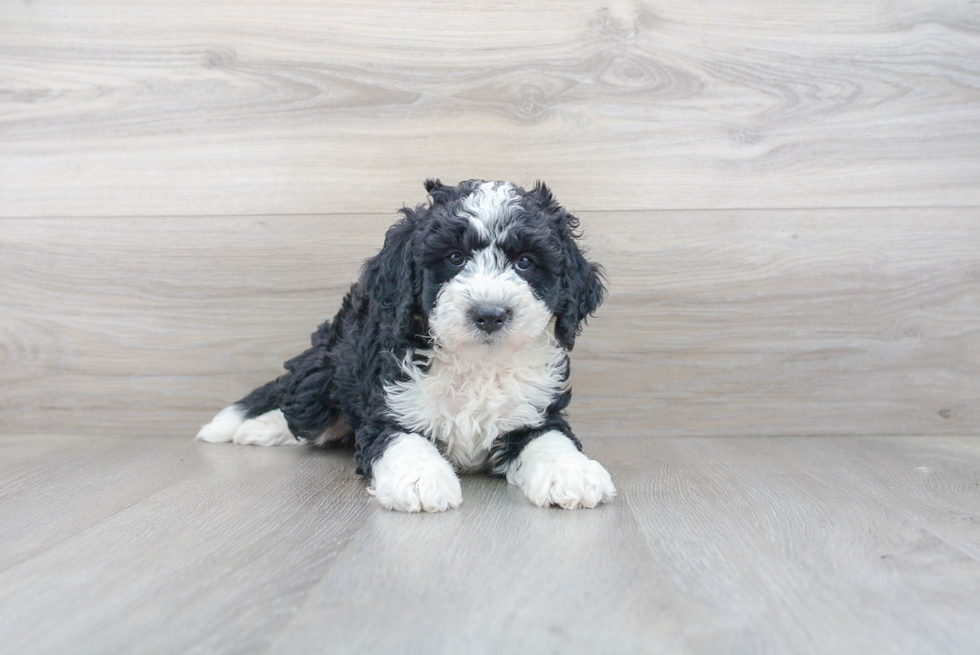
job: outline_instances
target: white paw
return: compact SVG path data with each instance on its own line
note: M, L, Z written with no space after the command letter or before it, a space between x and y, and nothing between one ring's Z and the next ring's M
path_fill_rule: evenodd
M550 431L531 441L508 468L506 475L508 482L519 486L531 502L542 507L556 505L566 509L593 508L600 503L611 500L617 493L609 474L602 465L581 453L565 435L557 431Z
M416 434L405 434L398 437L389 444L381 458L373 464L373 484L368 490L385 508L407 512L437 512L458 507L462 500L460 482L452 468L431 442Z
M222 410L207 424L202 427L196 436L197 440L215 443L231 442L236 431L245 420L243 411L238 405L231 405Z
M236 430L232 438L233 443L244 445L271 446L290 445L301 445L300 441L295 438L289 430L285 417L280 410L276 409L261 415L253 419L245 420Z
M283 445L297 445L301 443L290 433L285 418L280 410L273 410L252 419L245 420L243 409L236 405L232 405L219 412L210 423L201 428L195 439L214 443L229 442L244 445L274 446Z

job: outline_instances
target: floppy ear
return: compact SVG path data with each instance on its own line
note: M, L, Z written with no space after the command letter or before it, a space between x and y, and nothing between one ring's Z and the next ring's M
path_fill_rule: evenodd
M370 300L369 312L381 328L384 335L402 339L412 331L415 318L418 312L421 289L421 277L416 275L416 264L414 256L414 234L419 221L416 212L403 208L404 217L388 230L382 250L367 262L361 279L364 289Z
M579 220L558 204L550 190L543 182L538 181L527 193L538 210L548 214L557 229L564 261L560 283L560 294L555 313L555 337L566 350L572 350L575 340L588 316L593 315L605 296L604 276L602 266L587 261L577 244Z
M603 271L601 266L587 261L570 235L567 240L565 270L561 281L562 293L556 313L555 337L566 350L572 350L575 340L588 316L593 315L603 300L606 291L603 281Z
M470 180L463 182L456 186L443 185L439 179L427 179L425 183L425 188L432 200L432 205L446 205L453 201L460 199L462 195L471 191L482 181L476 180Z

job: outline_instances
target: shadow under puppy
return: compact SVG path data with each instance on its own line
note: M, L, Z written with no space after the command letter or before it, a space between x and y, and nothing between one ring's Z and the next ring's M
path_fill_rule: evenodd
M462 498L457 472L486 470L521 488L536 506L594 507L617 493L605 468L584 455L563 414L570 401L568 354L587 316L594 312L604 296L600 267L587 261L576 244L578 219L566 212L540 182L528 191L507 182L466 181L453 188L432 180L425 182L431 201L410 210L388 230L382 251L368 261L333 320L323 323L312 336L312 348L284 364L288 372L220 412L197 436L198 440L272 446L303 442L321 445L334 440L353 441L358 472L370 479L369 491L386 508L404 511L441 511L459 506Z

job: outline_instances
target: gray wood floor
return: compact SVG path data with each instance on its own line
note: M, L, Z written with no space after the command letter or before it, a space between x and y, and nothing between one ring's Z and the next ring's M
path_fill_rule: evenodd
M300 448L264 449L195 443L184 437L80 437L32 435L0 437L0 653L376 652L393 653L976 653L980 642L980 437L736 438L597 438L586 441L586 451L606 463L621 490L615 502L594 511L540 510L503 482L474 475L463 479L464 505L442 515L405 515L384 511L366 494L347 454Z

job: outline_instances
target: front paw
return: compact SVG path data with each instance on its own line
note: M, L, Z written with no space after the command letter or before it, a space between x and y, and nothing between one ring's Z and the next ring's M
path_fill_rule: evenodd
M431 442L416 434L404 434L389 444L381 458L373 464L373 485L367 490L387 509L408 512L438 512L457 507L461 504L462 498L460 482L451 466L442 456Z
M578 450L572 442L562 433L553 431L538 437L525 447L521 454L507 470L508 481L519 486L531 502L542 507L556 505L566 509L593 508L600 503L611 500L617 493L609 474L597 461L591 460Z

